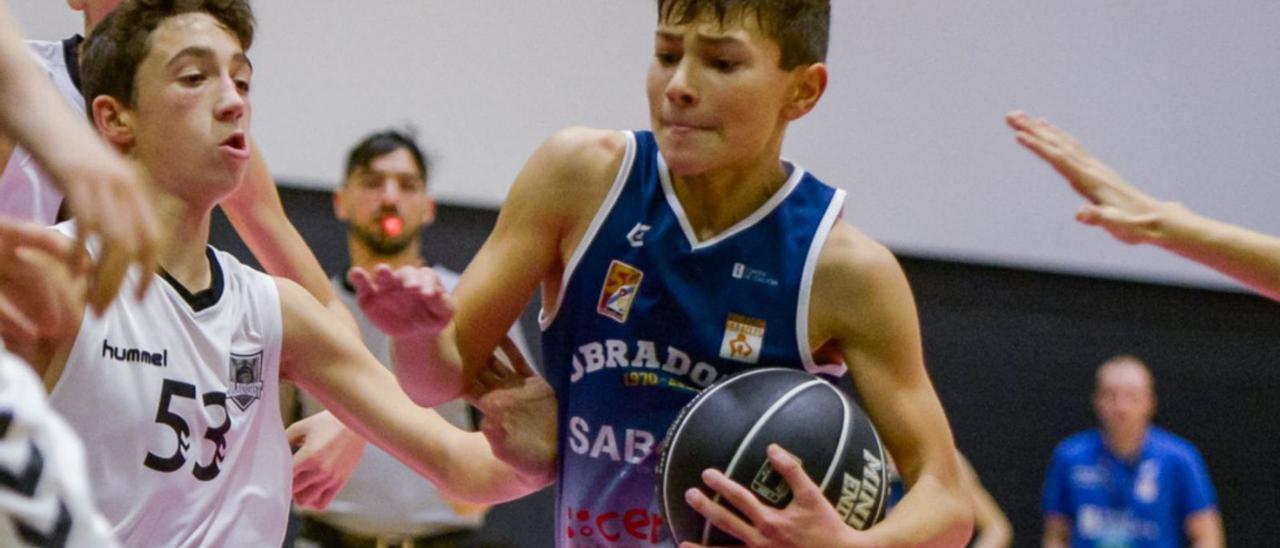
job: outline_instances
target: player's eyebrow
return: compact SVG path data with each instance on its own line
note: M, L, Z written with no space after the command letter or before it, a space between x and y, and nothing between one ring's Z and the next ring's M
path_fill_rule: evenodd
M702 46L717 47L741 47L746 45L742 39L728 35L713 35L702 33L697 33L694 40ZM679 42L683 40L683 35L677 32L659 29L655 34L658 41L673 42Z
M189 46L175 54L166 64L167 67L171 67L186 58L196 58L202 60L211 60L217 57L211 48L200 46ZM248 66L252 71L253 65L247 55L242 52L238 52L232 56L233 62L238 62Z

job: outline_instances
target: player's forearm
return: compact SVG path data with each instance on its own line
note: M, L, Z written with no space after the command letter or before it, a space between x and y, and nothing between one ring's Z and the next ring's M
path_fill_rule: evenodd
M391 355L396 377L401 387L416 404L426 407L432 407L461 397L465 388L462 361L457 347L455 325L451 324L437 335L420 334L392 338Z
M448 488L443 490L452 498L476 504L494 504L513 500L537 492L551 483L551 479L525 476L509 465L495 457L487 440L480 432L469 432L460 436L461 440L450 445L451 454L445 461L452 463Z
M81 115L68 108L43 72L32 58L11 20L0 12L0 51L0 97L6 105L0 109L0 130L7 138L24 145L37 161L54 175L54 183L61 187L68 179L63 168L66 161L82 151L102 146ZM7 162L8 153L0 161Z
M1177 204L1169 204L1159 221L1160 225L1153 243L1186 258L1199 262L1235 279L1274 300L1280 300L1280 238L1268 235L1199 215Z
M887 547L904 546L963 546L972 535L974 520L968 497L958 483L948 486L934 476L923 474L887 518L867 531L875 546Z

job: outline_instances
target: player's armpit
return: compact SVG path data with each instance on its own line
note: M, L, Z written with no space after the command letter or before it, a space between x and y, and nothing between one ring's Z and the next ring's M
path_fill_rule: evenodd
M375 360L356 335L337 326L314 299L294 282L277 278L284 330L281 360L282 379L294 381L349 427L434 483L447 495L471 502L497 502L513 499L537 490L542 485L531 485L512 468L496 458L482 434L464 431L449 423L432 410L416 406L402 391L389 371Z
M866 409L911 490L887 519L869 530L878 541L890 545L960 545L969 538L973 520L970 501L961 479L949 425L924 366L918 319L910 287L894 256L885 248L839 220L820 254L813 284L813 294L810 307L811 343L815 348L833 339L838 343Z

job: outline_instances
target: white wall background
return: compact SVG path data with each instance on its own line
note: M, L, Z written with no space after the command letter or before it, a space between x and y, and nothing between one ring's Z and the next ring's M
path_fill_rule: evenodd
M1273 0L1046 1L834 0L830 91L816 112L792 127L785 154L850 193L847 219L899 250L961 259L1220 287L1225 281L1210 271L1152 249L1129 248L1071 220L1078 201L1062 181L1019 148L1003 125L1002 113L1017 106L1050 117L1078 135L1089 147L1157 196L1177 199L1204 213L1280 234L1280 2ZM258 0L259 38L250 53L255 63L255 133L278 179L327 189L337 181L346 149L359 135L388 125L413 124L437 163L435 190L447 202L497 206L522 163L544 137L566 125L630 128L647 127L643 81L651 50L654 10L652 0L558 0L420 1ZM9 0L29 36L54 39L73 33L81 21L57 0Z

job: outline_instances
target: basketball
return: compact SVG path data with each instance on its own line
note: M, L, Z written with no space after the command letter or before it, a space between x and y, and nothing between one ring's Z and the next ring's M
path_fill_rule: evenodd
M749 489L764 503L780 509L792 500L790 486L770 467L765 449L774 442L799 458L806 473L811 477L847 524L858 529L866 529L883 518L886 507L886 461L881 441L868 417L850 397L830 382L803 371L779 368L762 368L741 373L712 384L686 405L670 428L662 445L657 474L658 505L675 543L691 541L707 545L735 544L740 541L713 527L685 501L685 490L696 487L707 490L700 476L704 469L715 468Z

